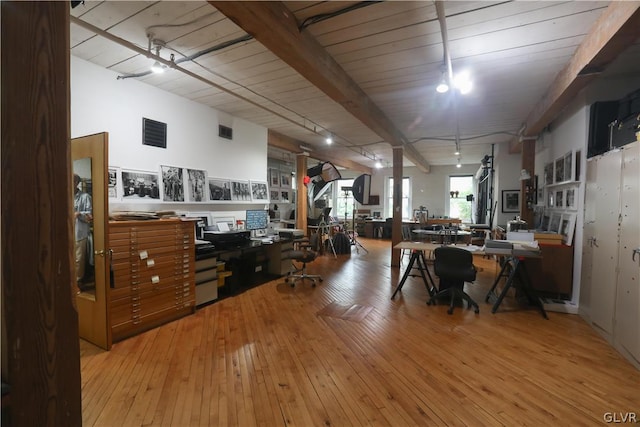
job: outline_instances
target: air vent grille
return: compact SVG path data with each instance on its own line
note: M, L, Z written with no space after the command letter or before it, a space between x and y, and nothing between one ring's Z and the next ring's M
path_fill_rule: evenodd
M233 138L233 132L232 128L223 125L219 125L219 136L226 139L232 140Z
M147 118L143 118L143 144L162 148L166 148L166 142L167 124L149 119Z

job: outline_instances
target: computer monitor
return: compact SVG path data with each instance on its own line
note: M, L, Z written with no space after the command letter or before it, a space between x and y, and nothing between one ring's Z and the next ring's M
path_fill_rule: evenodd
M261 210L246 210L246 221L245 228L248 230L263 230L268 228L269 220L269 212L263 209Z

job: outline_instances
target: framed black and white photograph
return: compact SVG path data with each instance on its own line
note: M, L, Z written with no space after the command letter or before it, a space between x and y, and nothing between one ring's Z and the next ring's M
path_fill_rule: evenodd
M163 165L161 167L163 190L163 201L183 202L185 200L184 195L184 185L183 168Z
M290 173L281 173L280 176L281 176L280 181L280 187L285 188L291 188L291 177Z
M280 185L280 171L277 169L272 169L274 168L270 169L269 170L269 179L270 187L279 187Z
M128 170L121 170L121 176L123 191L123 200L129 201L144 200L148 201L150 199L159 201L160 197L159 178L157 173L144 171Z
M563 181L569 181L573 180L572 168L573 160L573 152L568 152L564 157L564 163L563 161L564 167L564 176Z
M570 188L565 191L565 207L570 210L575 210L577 209L576 200L576 189L574 188Z
M555 233L559 233L560 228L562 215L561 213L552 213L550 217L550 221L548 231Z
M280 194L280 200L283 202L289 202L290 200L290 192L289 190L281 189Z
M251 192L250 188L249 181L231 181L231 200L236 201L251 201Z
M563 241L566 245L571 246L573 239L574 232L575 228L576 218L576 214L572 213L564 213L562 215L560 227L559 232L563 237Z
M207 201L207 196L206 192L207 180L206 178L207 174L204 170L187 169L188 185L188 196L189 201L194 202L200 202Z
M552 189L548 189L546 193L547 193L546 204L547 208L553 208L554 206L554 190Z
M116 199L119 197L118 184L118 177L120 168L116 167L108 167L108 198L112 199Z
M269 194L266 182L260 181L250 181L251 185L251 189L252 201L269 201Z
M546 231L549 229L550 221L550 214L546 213L548 214L543 214L542 217L540 226L540 230L545 231Z
M520 190L502 190L502 213L509 213L513 212L515 213L519 212L520 206Z
M280 200L280 190L278 189L271 189L270 192L270 200L272 201L276 201Z
M544 179L545 185L548 185L553 184L554 180L554 162L550 162L545 165L544 170Z
M564 205L564 190L556 190L555 193L555 206L559 208L562 208Z
M231 201L231 185L230 180L226 179L212 178L208 178L209 201Z
M555 162L555 183L559 183L564 181L564 157L559 157Z

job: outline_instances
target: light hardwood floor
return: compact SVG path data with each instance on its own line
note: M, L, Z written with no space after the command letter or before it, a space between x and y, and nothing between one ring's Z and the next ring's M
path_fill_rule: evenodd
M390 241L360 240L369 251L334 257L324 255L309 266L310 272L323 274L325 281L313 289L307 282L292 288L279 279L197 310L196 314L116 344L108 353L81 341L82 406L84 426L136 426L149 425L194 426L425 426L602 425L606 412L640 412L640 373L611 347L577 315L550 313L546 321L536 309L519 306L511 295L495 315L483 299L496 273L495 262L476 257L476 265L483 269L476 282L465 287L480 305L480 315L459 307L449 316L445 305L426 306L427 292L418 278L410 278L394 301L389 300L402 269L390 268Z

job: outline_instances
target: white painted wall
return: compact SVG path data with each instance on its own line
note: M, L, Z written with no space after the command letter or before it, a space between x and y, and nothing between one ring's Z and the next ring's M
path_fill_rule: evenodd
M71 132L73 137L105 132L109 133L109 166L125 169L159 172L161 165L206 170L209 177L249 180L267 181L267 129L260 126L161 90L134 79L116 80L118 74L72 56L71 61ZM169 209L179 211L222 211L244 220L244 211L249 208L247 203L228 202L206 203L173 203L159 202L131 203L120 200L110 200L110 210L150 210ZM167 149L142 145L142 117L167 123ZM233 127L233 141L218 137L218 123Z

